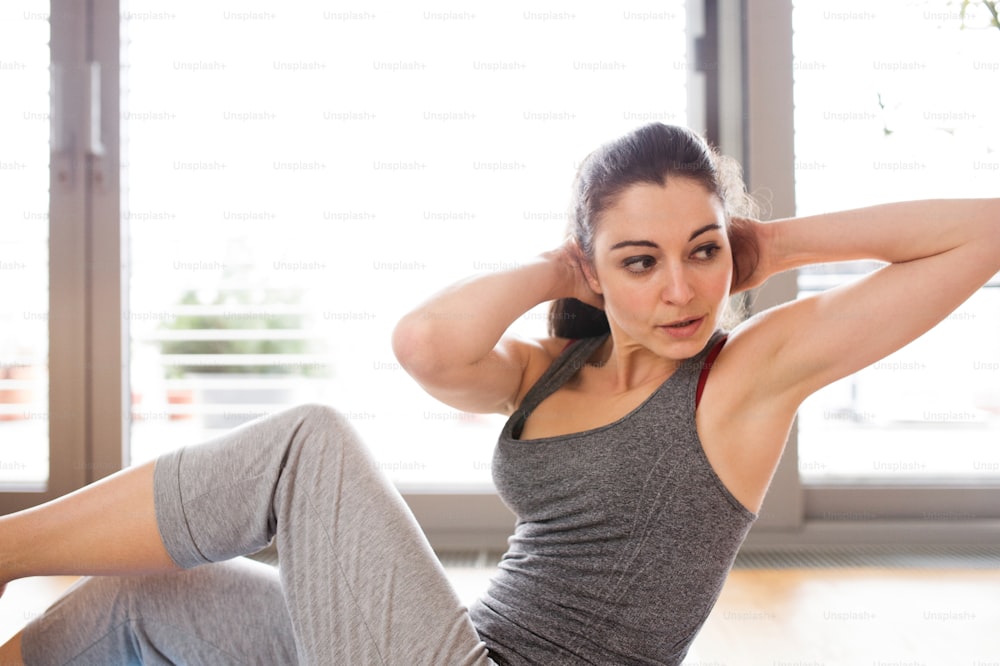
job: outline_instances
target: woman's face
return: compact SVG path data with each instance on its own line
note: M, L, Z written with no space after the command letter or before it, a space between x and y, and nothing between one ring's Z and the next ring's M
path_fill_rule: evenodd
M695 180L674 177L664 186L643 183L629 186L600 218L594 240L594 258L588 278L592 288L604 296L604 305L617 345L634 342L665 358L681 359L693 356L703 349L716 328L729 296L733 267L724 211L720 201Z

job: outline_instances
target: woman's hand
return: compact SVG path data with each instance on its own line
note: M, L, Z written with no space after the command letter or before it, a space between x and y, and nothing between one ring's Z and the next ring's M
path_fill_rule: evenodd
M604 308L604 300L602 295L593 290L587 278L587 261L575 239L570 236L556 249L541 254L544 258L561 268L559 272L560 280L554 285L553 300L560 298L574 298L586 304L600 309Z
M729 220L729 235L733 258L733 281L730 292L734 294L761 286L768 278L781 270L776 264L773 252L773 226L753 219L734 217Z

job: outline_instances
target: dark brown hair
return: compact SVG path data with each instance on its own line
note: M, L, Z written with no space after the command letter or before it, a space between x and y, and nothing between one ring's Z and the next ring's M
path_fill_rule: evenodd
M575 238L587 260L593 263L595 235L600 216L615 203L618 196L630 186L641 183L665 185L670 178L684 178L696 181L721 201L725 210L728 234L734 257L733 285L754 271L759 255L754 238L740 218L753 216L754 206L745 189L739 164L715 151L699 136L687 128L652 122L603 145L586 157L578 169L573 185L569 214L569 235ZM571 338L589 337L608 332L610 328L605 312L571 298L558 300L550 306L548 327L550 335Z

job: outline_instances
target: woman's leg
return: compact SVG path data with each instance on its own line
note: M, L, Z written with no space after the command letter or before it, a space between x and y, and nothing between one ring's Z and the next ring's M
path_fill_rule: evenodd
M324 406L305 405L253 423L207 445L183 449L160 460L156 468L157 514L165 545L175 561L185 567L256 551L276 537L282 583L301 659L308 663L385 664L486 664L486 650L409 509L342 415Z
M94 497L76 498L92 512L72 507L80 522L74 525L43 514L35 524L22 524L23 532L55 534L54 523L71 532L95 530L98 522L115 525L119 510L131 514L124 522L144 543L128 546L121 535L108 534L112 544L104 551L103 540L73 534L70 548L46 560L44 567L28 563L23 553L8 560L17 562L19 576L43 573L92 573L107 553L117 572L149 572L219 561L258 550L277 536L282 587L294 631L299 657L306 663L354 663L461 664L488 663L485 649L432 551L399 495L376 466L345 419L327 407L303 406L253 422L207 444L178 450L157 460L152 478L138 467L112 481L103 501L100 488L92 487ZM80 542L95 550L84 557L84 567L73 564ZM24 651L29 654L32 632L27 633ZM154 532L150 533L149 515L152 507Z
M254 664L292 665L298 663L294 638L276 569L268 565L242 558L169 574L85 578L63 595L44 615L24 630L23 660L27 664L147 665L222 666Z
M121 471L87 487L34 508L0 518L0 598L7 582L19 578L41 575L95 575L125 573L148 573L180 570L165 549L156 525L152 484L154 464L149 463ZM0 648L0 665L19 664L22 637L20 633Z
M153 462L124 470L80 490L34 508L0 518L0 585L17 578L41 575L94 575L124 573L146 573L176 570L177 566L170 558L160 537L156 522L153 491Z

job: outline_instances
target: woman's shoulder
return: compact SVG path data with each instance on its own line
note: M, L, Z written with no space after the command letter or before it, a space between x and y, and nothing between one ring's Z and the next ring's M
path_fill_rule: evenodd
M577 350L589 356L600 342L607 338L608 333L595 336L579 338L570 338L558 336L551 336L523 339L517 343L522 347L520 356L524 361L521 384L513 409L517 409L532 388L550 371L558 371L558 367L575 354Z
M696 414L697 430L704 450L711 464L729 490L752 511L757 511L782 453L797 406L793 398L776 394L770 389L766 367L770 350L758 340L760 332L738 326L729 333L726 341L712 361L704 382Z
M512 405L513 410L517 409L529 391L553 364L576 340L557 336L531 337L511 336L507 335L502 343L518 349L516 355L523 364L521 382L515 399Z
M566 351L572 345L580 340L580 338L570 338L555 336L538 339L539 345L543 347L548 357L553 361Z

